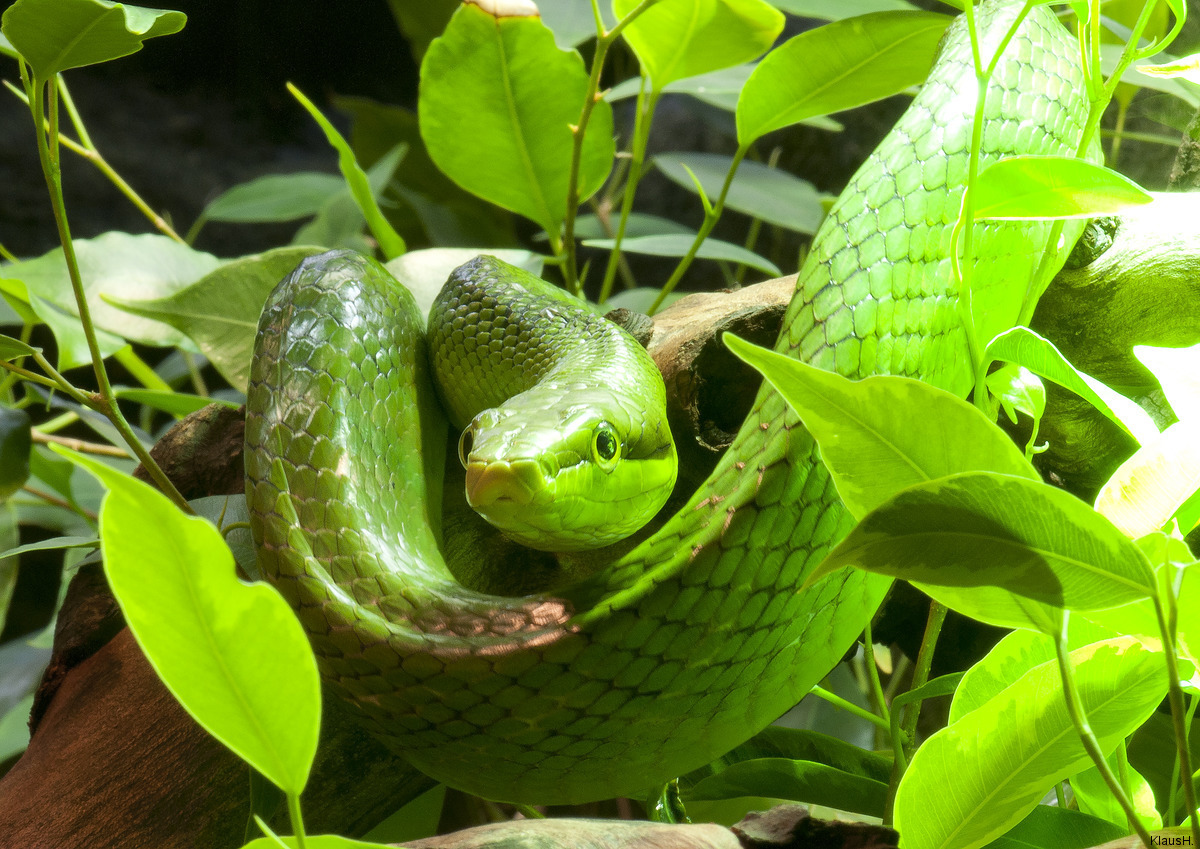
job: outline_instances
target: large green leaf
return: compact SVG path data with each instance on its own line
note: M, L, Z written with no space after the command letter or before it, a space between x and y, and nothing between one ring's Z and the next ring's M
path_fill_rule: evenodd
M763 758L744 761L731 765L715 775L701 781L688 791L685 799L703 801L742 797L771 797L821 805L874 816L883 816L888 782L852 774L827 765L810 761L779 758Z
M1200 422L1190 421L1176 423L1145 443L1112 474L1096 498L1095 509L1107 518L1127 536L1137 538L1163 527L1200 488Z
M1061 218L1086 218L1117 213L1130 207L1151 202L1152 196L1130 179L1108 168L1072 157L1036 155L1006 157L984 169L979 175L975 190L975 219L1018 220Z
M454 15L442 36L432 42L422 63L418 109L421 134L431 158L446 175L469 192L534 220L548 232L556 235L565 216L573 138L571 127L579 121L589 78L578 53L559 50L552 34L536 17L494 17L475 4L463 4ZM610 105L599 101L593 110L583 145L578 182L580 200L585 200L599 188L610 171L615 150Z
M644 75L648 77L654 90L660 91L671 82L748 62L766 52L782 30L784 18L777 10L761 0L662 0L644 12L624 30L623 36L637 56ZM613 0L613 13L622 18L638 5L639 0Z
M821 195L812 184L783 171L752 161L742 161L725 199L726 207L787 229L812 235L824 217ZM688 153L672 153L655 156L655 165L672 181L692 192L696 191L692 175L699 181L706 195L711 198L717 197L733 161L731 157L718 154Z
M844 503L856 518L861 518L909 486L964 471L993 471L1040 480L1021 451L991 422L974 407L947 392L916 380L893 376L875 376L856 382L725 334L725 342L735 354L760 371L792 406L817 442Z
M895 824L910 849L973 849L1004 833L1030 813L1053 784L1084 769L1090 761L1068 716L1056 661L1036 666L986 704L932 735L916 752L900 784L895 801ZM1090 726L1106 753L1150 716L1167 690L1159 657L1131 638L1118 638L1086 646L1070 654L1078 690Z
M809 118L859 106L900 92L925 80L941 37L951 18L926 12L879 12L838 21L796 36L764 58L746 82L737 109L738 144L746 146L767 133Z
M808 584L845 565L921 583L953 587L995 586L1044 604L1075 610L1110 608L1153 595L1156 590L1154 573L1142 552L1109 522L1085 504L1061 490L1025 478L986 472L964 472L910 487L867 515L817 568ZM975 616L974 605L963 613Z
M187 334L234 388L244 391L248 380L250 361L260 313L270 290L304 258L319 253L323 249L310 247L288 247L232 260L184 288L167 297L150 300L113 300L124 310L166 322Z
M1114 796L1097 768L1093 766L1075 775L1070 778L1071 789L1081 811L1105 820L1119 827L1128 828L1125 812ZM1128 777L1129 797L1139 818L1148 830L1155 830L1162 827L1162 818L1156 810L1154 793L1146 779L1127 764L1123 771L1118 762L1118 753L1116 752L1107 759L1114 775L1124 775Z
M82 454L60 451L99 478L110 490L101 505L100 528L107 580L133 634L160 678L188 711L210 733L287 793L302 792L316 751L320 725L320 682L314 658L299 620L277 591L265 583L245 584L237 578L233 559L219 532L206 520L186 516L153 488Z
M905 0L842 0L835 4L825 0L773 0L774 5L786 12L801 17L825 20L839 20L844 18L885 11L916 11L917 7Z
M102 0L16 0L3 15L3 33L29 64L38 80L45 80L64 70L108 61L139 51L145 39L177 32L186 24L186 16L181 12L128 5Z
M1145 442L1156 437L1158 430L1152 419L1135 403L1074 368L1052 343L1026 327L1018 326L999 334L988 343L984 353L985 360L1000 360L1014 363L1077 394L1140 442Z
M236 222L275 222L290 221L315 215L329 198L345 189L344 179L336 175L320 172L298 172L289 174L270 174L235 186L223 192L206 206L200 216L201 220Z
M1022 820L1004 835L987 844L985 849L1087 849L1127 835L1127 828L1119 828L1108 822L1078 811L1046 805L1038 805Z
M707 238L696 251L696 257L739 263L775 276L783 272L769 260L739 245L717 239ZM621 248L623 252L658 256L681 257L687 254L694 241L694 237L682 234L665 234L622 239ZM615 244L615 239L593 239L582 242L588 247L610 250Z
M95 238L74 240L74 247L92 318L96 326L131 341L148 345L174 347L184 343L183 335L160 322L132 316L106 302L105 298L146 299L168 297L198 280L221 265L217 258L158 234L133 235L121 232L109 232ZM54 249L38 258L0 267L0 276L18 281L24 286L25 298L43 320L55 328L55 318L61 318L78 327L78 321L73 292L62 249ZM54 314L35 298L42 299L66 314ZM86 356L82 361L72 356L72 366L90 361ZM15 288L9 288L10 293L21 296Z
M1138 360L1148 368L1158 382L1175 416L1181 421L1200 420L1200 345L1182 348L1168 348L1145 346L1134 346L1133 353Z

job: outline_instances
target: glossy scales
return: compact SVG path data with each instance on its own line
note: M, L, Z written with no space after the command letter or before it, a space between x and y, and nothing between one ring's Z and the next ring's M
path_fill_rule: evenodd
M427 510L437 486L421 474L441 465L433 432L444 425L428 410L429 388L406 298L375 262L336 253L309 261L282 284L264 313L248 403L247 487L261 560L308 628L326 680L345 695L379 736L436 779L487 797L540 803L577 802L643 791L706 762L752 735L791 707L839 660L881 601L887 582L847 569L802 594L795 591L851 524L809 438L775 393L764 389L731 448L696 494L663 528L600 574L553 597L497 598L466 592L451 583L437 550L436 519ZM877 372L905 373L956 387L962 352L943 260L947 226L957 208L965 127L954 89L974 86L959 64L963 34L958 26L928 85L896 130L856 176L816 238L777 347L854 377ZM1074 78L1032 71L1037 57L1073 56L1066 34L1040 6L1025 29L1027 57L1000 72L1013 94L992 106L996 119L985 133L993 152L1070 148L1079 110ZM996 230L979 245L986 260L1029 253L1015 232ZM980 21L991 32L993 2L979 7ZM1048 133L1033 125L1037 114L1052 124Z

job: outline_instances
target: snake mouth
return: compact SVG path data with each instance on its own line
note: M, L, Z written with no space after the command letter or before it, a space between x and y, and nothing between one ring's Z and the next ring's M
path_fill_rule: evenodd
M476 511L485 513L489 507L501 505L512 506L527 506L534 501L536 493L545 488L545 479L540 464L534 460L518 461L495 461L488 463L472 461L467 464L465 486L468 503Z

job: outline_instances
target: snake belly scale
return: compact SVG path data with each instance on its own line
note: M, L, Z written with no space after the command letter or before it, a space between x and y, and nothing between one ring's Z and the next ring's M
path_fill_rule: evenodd
M247 494L261 566L293 606L309 634L324 677L380 738L433 778L492 799L561 804L636 793L710 761L779 717L839 660L882 600L888 582L848 569L799 594L796 588L852 524L808 436L774 391L764 388L734 442L705 483L659 530L600 573L552 594L502 598L465 590L452 579L439 552L441 488L446 426L431 385L422 324L409 296L375 261L342 252L304 263L275 289L263 313L249 387L246 446ZM857 173L819 230L785 318L776 350L852 377L886 372L917 377L961 393L970 385L970 368L948 261L949 232L959 210L976 90L964 25L951 26L928 83L895 127ZM1025 21L992 80L983 142L985 163L1007 153L1074 154L1086 113L1074 41L1043 6ZM976 286L1025 285L1047 244L1049 225L998 224L978 229ZM989 0L977 9L985 58L1020 7Z

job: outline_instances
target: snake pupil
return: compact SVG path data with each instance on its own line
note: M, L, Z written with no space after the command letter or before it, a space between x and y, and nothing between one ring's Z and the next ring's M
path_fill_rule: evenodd
M613 461L618 455L619 443L610 425L603 423L596 430L594 442L594 452L599 462L606 463Z
M474 427L469 425L461 434L458 447L458 451L460 462L464 468L467 468L469 455L473 447Z

